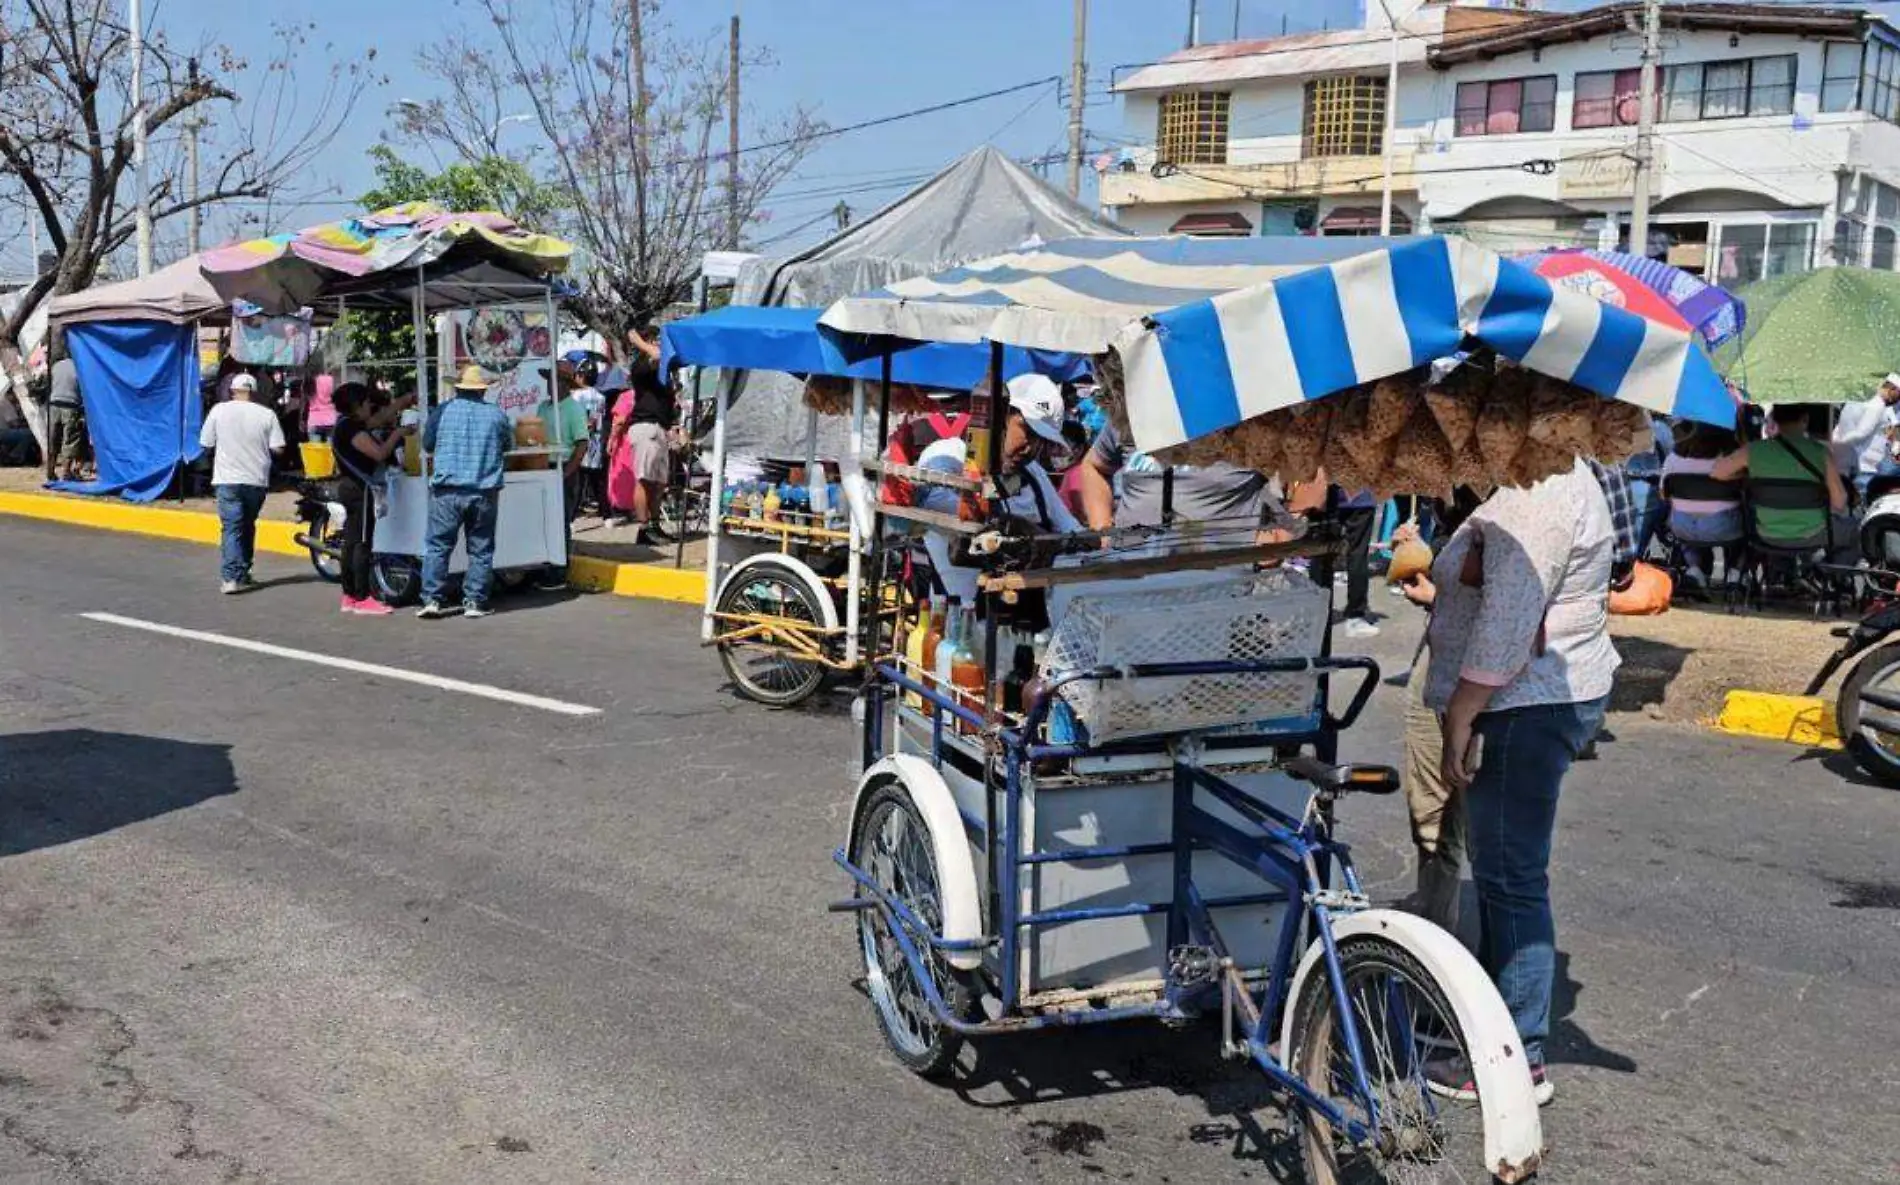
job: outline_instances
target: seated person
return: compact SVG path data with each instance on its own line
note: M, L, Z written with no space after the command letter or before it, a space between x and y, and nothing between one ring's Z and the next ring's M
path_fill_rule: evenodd
M1736 485L1729 496L1720 499L1675 497L1668 499L1667 520L1671 535L1682 546L1688 565L1685 575L1692 583L1703 584L1712 571L1716 548L1739 543L1745 536L1740 484ZM1666 495L1670 477L1681 474L1710 477L1716 464L1739 447L1735 433L1686 420L1676 430L1673 451L1665 458L1661 472ZM1725 569L1732 565L1732 559L1724 552L1723 559Z
M1004 512L1028 522L1040 533L1064 533L1082 530L1080 522L1070 513L1039 458L1047 448L1064 446L1063 426L1065 406L1059 387L1042 375L1027 374L1009 381L1008 409L1002 429L1002 481L1017 478L1017 490L1003 501ZM951 563L951 540L946 532L932 529L925 534L925 545L933 567L948 594L968 606L975 603L979 569ZM966 445L962 434L941 439L924 450L917 467L961 475L965 471ZM943 486L917 485L915 493L917 507L956 516L961 502L957 491ZM979 389L977 398L988 398Z
M1717 480L1732 481L1742 478L1811 482L1825 489L1827 509L1798 509L1756 508L1754 515L1761 541L1780 548L1815 547L1837 551L1843 543L1851 547L1854 534L1851 518L1846 523L1848 503L1846 489L1827 444L1809 437L1810 405L1778 404L1770 412L1771 435L1752 442L1714 463L1709 474ZM1830 512L1836 520L1830 534Z

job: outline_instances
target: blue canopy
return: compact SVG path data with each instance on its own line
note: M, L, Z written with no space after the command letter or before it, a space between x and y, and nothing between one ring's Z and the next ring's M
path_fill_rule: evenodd
M664 374L680 364L874 380L881 376L881 361L875 357L847 357L846 343L819 328L820 309L765 306L730 306L662 326L660 366ZM893 382L951 390L969 390L986 376L990 349L984 343L952 344L933 343L900 349L892 358ZM1004 352L1004 378L1036 372L1061 382L1087 377L1089 368L1086 356L1061 352L1009 347Z

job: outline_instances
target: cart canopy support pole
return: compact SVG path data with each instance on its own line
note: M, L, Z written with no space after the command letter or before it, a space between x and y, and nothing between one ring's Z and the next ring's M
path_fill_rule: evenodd
M1015 885L1015 862L1021 851L1011 828L999 833L996 809L995 760L985 760L983 768L985 820L986 883L989 896L989 917L994 926L1005 916L1001 908L1003 885L999 877L999 845L1006 870L1002 874ZM1001 465L1007 426L1007 399L1003 378L1004 344L994 341L990 343L988 386L988 455L983 460L986 478L998 496L991 508L993 515L1001 515ZM984 607L985 632L984 649L984 719L991 720L996 706L991 702L997 667L997 594L984 592L979 585L978 603L987 595L990 599ZM1012 993L1016 977L1014 932L1005 936L1004 954L1010 965L1005 971L1005 982ZM1008 797L1012 820L1016 796L1013 784ZM1009 762L1012 783L1017 775L1016 761ZM1010 911L1020 908L1020 899L1011 899ZM1014 1007L1015 999L1007 997L1005 1007Z
M860 658L861 606L863 598L863 556L864 542L857 515L848 513L848 537L845 648L843 658L847 666L855 665ZM865 398L862 384L854 381L849 463L855 473L863 473L863 452L862 441L865 424ZM807 481L811 479L810 466L814 463L818 420L816 409L809 409L807 423Z
M711 643L715 633L714 611L719 591L719 545L721 536L725 480L725 440L729 392L735 384L722 374L720 383L715 384L715 404L709 496L706 562L706 590L702 616L701 642Z

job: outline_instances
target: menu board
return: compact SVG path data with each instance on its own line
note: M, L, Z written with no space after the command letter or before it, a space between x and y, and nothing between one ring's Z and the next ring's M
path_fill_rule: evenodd
M451 314L453 355L444 371L450 382L469 363L483 367L492 382L486 397L514 421L533 414L538 406L549 399L553 364L554 335L544 306L496 305Z

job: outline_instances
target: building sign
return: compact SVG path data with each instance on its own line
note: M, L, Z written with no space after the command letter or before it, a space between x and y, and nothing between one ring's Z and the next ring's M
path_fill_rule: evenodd
M1635 161L1622 150L1599 150L1564 157L1558 164L1559 200L1629 198L1634 191ZM1660 166L1660 152L1657 150L1657 165ZM1660 150L1660 142L1656 142L1656 149Z

